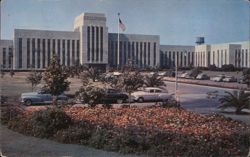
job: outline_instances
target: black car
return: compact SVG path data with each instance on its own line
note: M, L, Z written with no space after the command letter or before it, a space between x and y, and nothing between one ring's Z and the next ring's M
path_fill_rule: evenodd
M103 103L122 103L127 101L128 99L128 95L126 93L120 92L122 91L115 89L109 88L104 90L105 92L103 99L102 98Z

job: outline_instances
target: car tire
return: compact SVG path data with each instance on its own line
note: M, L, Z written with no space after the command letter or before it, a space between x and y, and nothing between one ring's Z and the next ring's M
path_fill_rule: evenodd
M138 102L140 103L144 102L144 100L141 96L139 99L138 97Z
M28 106L32 105L32 101L29 99L25 101L25 105Z

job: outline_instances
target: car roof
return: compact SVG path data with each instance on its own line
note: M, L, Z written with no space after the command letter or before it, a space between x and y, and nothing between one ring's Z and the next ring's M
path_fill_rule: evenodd
M155 87L147 87L144 89L150 90L151 89L158 90L162 90L162 89Z

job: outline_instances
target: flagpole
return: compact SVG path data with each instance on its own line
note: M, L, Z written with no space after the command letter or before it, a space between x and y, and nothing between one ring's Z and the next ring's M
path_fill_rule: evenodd
M117 71L119 68L119 63L120 65L119 60L120 56L119 51L119 45L120 47L119 43L119 39L120 41L119 36L119 19L120 13L118 13L118 38L117 51Z

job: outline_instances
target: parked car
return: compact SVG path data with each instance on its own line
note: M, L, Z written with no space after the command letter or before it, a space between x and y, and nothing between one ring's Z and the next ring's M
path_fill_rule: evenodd
M237 79L237 82L241 84L245 84L244 77L242 75L241 77Z
M155 87L148 87L143 90L134 92L130 95L132 95L134 100L138 102L151 101L168 101L166 100L170 99L171 95L165 90Z
M51 94L45 91L38 91L38 92L22 93L21 96L21 103L22 103L28 106L34 104L51 104L53 100L53 98ZM68 97L66 95L62 94L61 94L57 97L57 101L62 102L66 102L68 101Z
M210 79L213 81L217 82L221 82L225 77L225 75L223 73L222 75L218 75Z
M185 78L189 76L189 75L186 71L184 74L183 72L180 76L180 78Z
M198 75L196 78L198 80L208 80L209 78L209 76L207 74L203 73L199 74Z
M167 76L167 72L159 72L158 75L161 76Z
M102 100L102 102L103 102L114 103L112 102L122 103L128 101L128 94L125 93L120 91L120 90L115 89L111 88L107 88L109 89L104 89L105 93L104 95L105 95Z
M221 81L226 82L236 82L238 80L233 76L225 76L225 78Z

